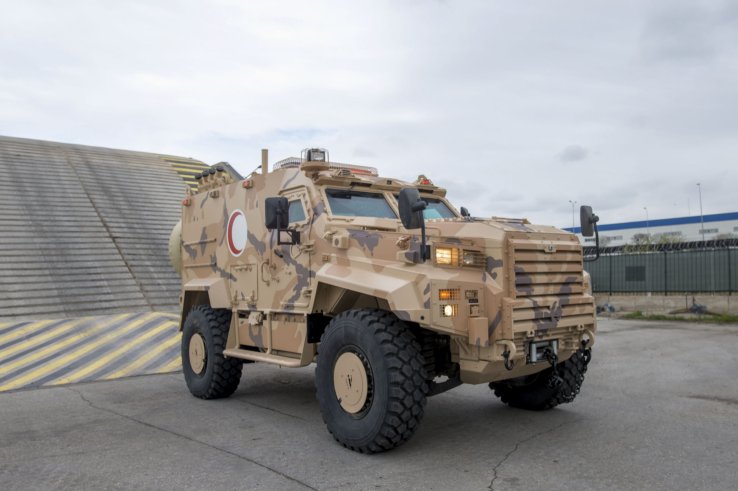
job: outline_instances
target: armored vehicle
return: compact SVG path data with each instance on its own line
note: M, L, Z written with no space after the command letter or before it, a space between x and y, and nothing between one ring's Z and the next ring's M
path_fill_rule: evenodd
M283 159L269 172L267 151L262 151L261 167L245 178L224 162L199 174L197 191L188 191L182 203L181 231L173 231L173 260L181 272L182 364L187 387L197 398L212 399L230 396L239 384L244 363L259 362L299 368L316 362L315 381L321 416L334 438L349 449L366 453L390 450L409 439L422 420L426 398L465 383L488 385L505 404L537 411L572 401L580 389L596 334L595 308L583 267L582 247L574 235L549 226L534 225L525 219L472 217L464 207L458 210L445 198L446 191L422 175L414 183L379 175L375 168L331 162L325 149L306 149L300 158ZM583 233L590 236L597 219L588 206L581 209Z

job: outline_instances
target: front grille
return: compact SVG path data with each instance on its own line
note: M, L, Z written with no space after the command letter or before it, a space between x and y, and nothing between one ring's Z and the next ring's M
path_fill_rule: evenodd
M511 240L514 253L514 264L515 294L516 298L526 297L570 295L583 292L583 274L581 245L570 242L547 242L532 240Z
M538 335L557 327L573 327L592 324L594 320L594 308L592 296L585 295L583 279L582 250L578 242L559 240L510 239L510 244L513 254L513 270L511 276L514 280L512 287L514 297L512 319L516 331L534 332Z

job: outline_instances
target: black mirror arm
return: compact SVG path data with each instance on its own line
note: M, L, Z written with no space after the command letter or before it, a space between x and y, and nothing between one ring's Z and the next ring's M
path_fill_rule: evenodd
M584 258L583 261L586 262L591 262L595 261L600 258L599 236L598 232L597 223L599 221L599 217L597 215L593 215L591 220L594 226L595 240L596 254L594 258Z
M300 232L297 230L285 228L283 229L277 229L277 245L298 245L301 243L300 236ZM288 241L281 241L281 233L285 233L289 236L290 240Z
M414 204L412 206L412 211L416 212L421 214L420 226L421 232L421 261L424 262L430 258L430 254L428 250L427 244L426 233L425 221L422 213L427 207L427 202L423 200L419 200Z
M431 256L427 250L428 249L427 245L426 234L425 222L423 219L421 222L421 260L423 263L427 259Z

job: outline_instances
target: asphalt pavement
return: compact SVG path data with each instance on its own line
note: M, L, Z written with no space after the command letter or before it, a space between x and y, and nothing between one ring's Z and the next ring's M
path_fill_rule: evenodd
M246 365L240 387L229 400L204 401L191 397L180 374L143 376L54 387L25 389L0 394L0 489L296 489L434 489L443 490L568 489L736 489L738 479L738 326L603 320L582 392L574 402L543 413L507 408L484 386L464 386L429 399L420 429L406 445L381 455L359 455L336 444L323 425L315 396L313 368L285 369L258 364Z

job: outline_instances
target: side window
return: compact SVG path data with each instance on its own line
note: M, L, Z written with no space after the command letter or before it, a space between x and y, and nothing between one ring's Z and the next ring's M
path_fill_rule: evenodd
M292 223L305 221L306 216L301 199L296 199L289 202L289 222Z

